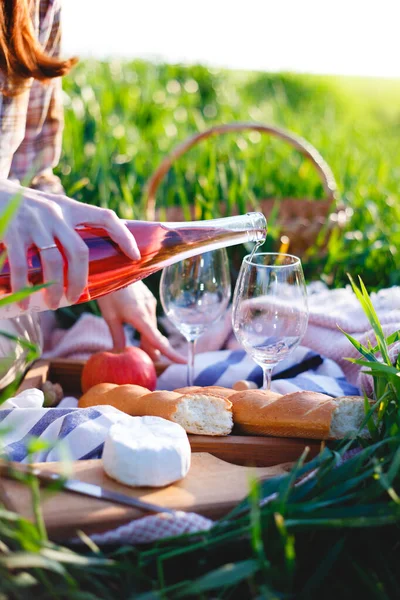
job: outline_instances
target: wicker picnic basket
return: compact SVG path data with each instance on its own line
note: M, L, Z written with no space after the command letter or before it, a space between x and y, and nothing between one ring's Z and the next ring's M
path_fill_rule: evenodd
M269 134L285 141L301 153L313 165L321 180L325 195L321 200L288 198L278 199L270 198L257 200L257 208L263 212L268 218L278 202L276 222L279 232L278 247L283 243L291 253L301 255L318 242L320 249L326 248L329 237L335 226L343 226L346 220L346 212L338 202L336 181L330 168L316 149L308 142L302 138L281 128L257 123L248 123L234 122L214 126L190 137L174 148L171 153L164 158L148 181L144 191L143 201L147 220L158 220L160 209L156 207L156 197L158 189L174 162L200 142L212 137L237 132L255 131L261 134ZM179 207L172 206L165 209L166 220L171 221L183 220L183 210ZM195 218L195 208L192 206L192 218ZM221 214L224 214L223 206L221 203Z

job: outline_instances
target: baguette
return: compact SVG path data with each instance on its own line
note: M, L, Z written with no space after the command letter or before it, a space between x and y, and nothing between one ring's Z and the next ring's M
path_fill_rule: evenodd
M278 393L270 391L257 389L245 389L247 390L235 391L229 398L233 405L242 402L243 400L248 402L250 400L256 401L258 406L262 408L266 402L267 403L271 402L283 396Z
M152 392L139 386L126 384L117 386L98 394L87 392L79 401L78 406L83 407L99 405L110 405L132 416L157 416L178 423L189 433L214 436L219 435L228 435L233 428L232 405L230 401L215 392L201 388L185 393L170 391L156 391Z
M108 404L132 416L157 416L180 424L187 433L215 436L230 434L234 423L239 431L246 434L282 437L296 437L323 440L338 439L359 434L368 437L368 430L359 431L365 416L363 397L349 397L333 398L329 396L309 391L298 392L282 395L270 391L247 389L239 392L217 386L180 388L174 391L158 391L152 392L139 386L129 385L99 384L80 398L78 406L83 407Z
M209 392L225 398L229 398L231 396L235 393L235 389L219 386L188 386L180 388L174 390L174 391L181 394L188 393L203 392L207 393Z
M216 394L225 398L229 399L235 392L232 388L228 388L220 386L206 386L201 389L206 393L211 393Z
M212 393L201 390L184 394L165 391L152 392L135 399L135 416L158 416L180 424L188 433L204 435L228 435L231 431L233 426L232 411L232 404L227 399Z
M181 388L179 388L174 390L174 392L181 394L189 393L198 391L202 390L202 387L200 386L185 386Z
M258 389L258 387L256 383L252 381L246 380L238 380L232 387L234 391L241 391L251 389Z
M136 416L157 416L169 420L173 420L172 418L176 410L177 401L181 396L180 394L172 391L152 391L133 398L131 406L133 412L129 414ZM107 396L112 403L113 401L113 396L111 393ZM116 394L113 395L118 395L118 391Z
M134 404L136 399L145 394L149 393L150 390L141 386L130 384L119 385L106 383L98 384L89 389L78 401L78 408L84 408L102 405L110 405L130 415L134 415Z
M254 435L265 435L281 437L297 437L323 440L334 439L341 439L347 436L353 437L359 433L359 429L365 416L364 409L364 397L343 397L335 399L327 395L308 391L297 392L284 395L274 394L273 392L258 390L248 390L236 393L231 398L234 422L242 433ZM363 429L362 435L367 436L368 432Z

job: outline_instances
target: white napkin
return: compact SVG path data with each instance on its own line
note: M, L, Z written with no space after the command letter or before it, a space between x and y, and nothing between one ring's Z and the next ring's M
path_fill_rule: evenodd
M44 395L42 391L36 388L32 388L23 391L15 397L10 398L0 405L0 409L25 408L41 408L44 403Z

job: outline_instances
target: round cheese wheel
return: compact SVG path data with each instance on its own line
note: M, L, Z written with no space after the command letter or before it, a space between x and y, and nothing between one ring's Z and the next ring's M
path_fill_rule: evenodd
M189 470L191 458L191 447L185 430L178 424L159 417L151 416L133 417L127 422L112 425L106 438L102 457L103 467L107 475L121 483L131 486L162 487L185 477Z

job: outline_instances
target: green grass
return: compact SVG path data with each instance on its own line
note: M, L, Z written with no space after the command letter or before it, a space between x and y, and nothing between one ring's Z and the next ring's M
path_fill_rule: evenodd
M164 156L180 141L212 124L242 120L282 126L305 138L317 148L331 167L338 183L340 198L354 212L346 229L331 239L328 255L323 258L303 257L308 280L322 276L334 287L347 284L346 272L361 276L370 289L398 284L400 280L400 262L397 249L400 244L400 210L399 195L400 163L400 81L280 74L268 74L209 70L200 66L187 67L152 64L140 61L114 63L83 62L65 81L66 119L63 156L58 170L68 193L81 200L111 207L125 218L137 218L143 215L142 196L145 183ZM322 198L324 194L318 178L309 163L284 143L274 138L247 134L219 137L202 144L180 159L161 187L157 199L158 206L197 204L200 217L209 218L218 212L217 206L222 199L230 207L236 204L242 211L252 207L257 199L272 197ZM269 244L276 243L271 234Z
M362 356L357 362L370 370L375 382L375 403L370 410L366 403L366 421L370 427L371 439L345 440L335 443L307 463L307 449L289 472L257 484L250 482L250 495L207 532L167 539L151 545L106 547L100 549L81 533L82 548L59 546L48 539L42 516L36 478L30 475L19 476L31 491L34 518L32 523L0 507L0 598L6 600L54 599L61 600L159 600L208 599L331 600L356 598L390 600L398 597L400 547L398 541L400 517L400 410L400 361L391 366L387 346L400 338L400 331L386 338L362 281L359 288L351 281L355 293L376 335L378 345L365 347L349 337ZM43 442L33 440L28 448L32 454ZM259 499L268 497L270 501L260 507ZM372 412L376 412L375 424L371 422ZM382 361L377 360L377 352L382 356Z
M363 442L360 452L344 462L342 458L351 443L341 442L319 454L310 464L302 457L289 473L252 487L248 498L208 533L171 539L149 546L98 549L91 543L83 551L60 547L48 540L43 529L34 480L28 479L35 508L35 521L30 523L11 512L0 509L0 600L51 599L85 600L108 599L134 600L213 599L350 600L354 598L389 600L398 597L400 548L398 541L400 517L400 360L393 366L387 363L387 345L399 339L398 331L386 340L364 288L354 289L377 335L377 347L364 347L353 340L360 353L360 363L374 375L377 402L375 408L380 430L370 420L371 442ZM248 119L281 125L305 137L318 148L335 173L343 200L354 212L347 230L331 240L327 258L305 258L309 279L324 275L335 286L347 284L346 271L361 276L369 289L398 283L399 209L399 172L400 82L298 76L233 73L134 62L130 64L82 64L64 84L69 104L63 158L59 169L68 193L82 200L112 207L127 219L142 216L141 200L144 184L161 159L180 139L213 123ZM205 146L181 160L160 191L159 204L197 202L204 217L213 215L220 198L240 205L255 198L293 196L322 198L322 188L309 166L280 142L241 136ZM296 487L294 483L315 466L319 473ZM257 499L275 493L273 501L259 508ZM385 363L375 360L379 351Z

